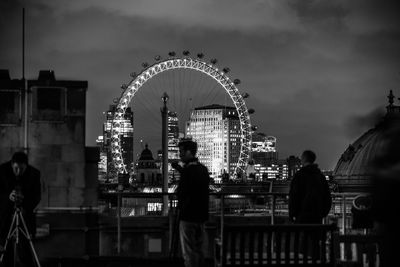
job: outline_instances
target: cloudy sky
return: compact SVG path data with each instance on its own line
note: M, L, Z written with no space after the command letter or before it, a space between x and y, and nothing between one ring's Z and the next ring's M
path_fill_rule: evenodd
M121 1L95 0L80 1L46 0L25 1L1 0L0 5L0 68L9 70L13 78L21 78L21 8L26 7L27 48L26 69L27 78L36 78L40 69L53 69L57 79L87 80L89 84L87 106L87 127L86 144L92 145L102 129L103 112L121 92L120 85L129 81L129 75L132 71L141 72L141 62L151 62L155 55L166 57L169 51L181 52L186 49L194 53L203 52L207 59L217 58L221 67L228 66L231 70L228 76L242 80L239 89L250 94L246 104L257 111L252 116L252 123L258 125L260 131L278 137L278 147L281 157L299 153L306 148L316 150L321 167L327 169L333 168L344 149L362 133L374 125L374 119L387 104L387 96L390 88L400 97L400 38L399 7L395 1L347 0L334 1L280 0L130 0ZM159 112L155 105L154 114Z

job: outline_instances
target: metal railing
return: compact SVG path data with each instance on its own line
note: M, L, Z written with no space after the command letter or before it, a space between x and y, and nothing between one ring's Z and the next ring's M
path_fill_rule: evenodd
M275 224L277 217L288 217L288 193L256 192L219 192L217 193L210 193L210 214L219 218L220 232L223 232L223 228L226 218L237 216L251 216L268 217L266 223ZM126 192L118 191L104 194L102 199L106 199L103 204L104 209L100 207L100 214L108 216L116 215L117 235L117 247L118 255L121 251L121 236L122 220L127 217L152 216L162 216L163 205L162 202L163 196L167 195L169 200L168 216L174 216L176 207L176 193L148 193ZM325 220L326 222L336 220L342 234L346 234L351 222L351 208L353 200L357 194L353 193L332 193L333 204L330 212ZM172 231L173 225L168 228Z

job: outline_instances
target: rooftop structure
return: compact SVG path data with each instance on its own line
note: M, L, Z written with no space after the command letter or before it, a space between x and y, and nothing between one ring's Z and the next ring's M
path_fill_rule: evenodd
M338 184L338 188L340 192L368 192L371 185L371 179L374 163L379 157L381 152L385 149L386 141L386 136L389 132L400 129L400 106L394 104L394 96L392 90L388 96L389 104L386 108L386 115L372 128L366 132L350 145L348 147L341 156L334 170L333 175L334 179Z

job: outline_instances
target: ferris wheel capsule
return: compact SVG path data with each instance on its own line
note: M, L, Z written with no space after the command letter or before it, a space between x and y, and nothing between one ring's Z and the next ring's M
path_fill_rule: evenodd
M248 109L248 111L249 114L254 114L255 112L256 111L252 108Z
M176 53L173 51L172 51L167 54L171 57L175 57Z
M215 65L218 61L216 58L214 58L210 60L211 64Z
M137 75L136 72L132 72L131 74L130 72L130 76L133 78L136 78Z
M142 67L145 68L146 68L150 65L146 62L144 62L143 64L142 62Z
M249 97L249 94L247 93L242 93L242 97L245 99Z
M241 83L240 79L235 79L234 82L235 85L239 85Z
M160 55L156 55L154 59L157 61L160 61L161 60L161 56Z
M230 68L226 67L224 69L223 67L223 72L226 73L228 73L230 70Z
M128 86L125 84L123 84L120 86L122 90L126 90Z
M198 53L197 56L200 60L201 59L204 57L204 54L202 53Z
M184 56L189 56L190 54L191 53L187 50L183 51L183 53Z

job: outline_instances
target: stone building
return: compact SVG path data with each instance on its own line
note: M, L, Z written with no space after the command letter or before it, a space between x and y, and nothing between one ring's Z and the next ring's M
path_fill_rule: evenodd
M38 79L27 80L28 95L27 124L27 141L30 164L41 170L42 190L42 200L39 207L64 207L97 206L97 167L98 157L97 148L91 148L85 147L85 122L87 81L56 80L54 71L40 71ZM23 150L25 145L25 128L24 81L17 79L11 79L7 70L2 70L0 77L0 139L0 162L8 161L14 152Z
M385 137L387 133L400 129L400 106L394 104L394 96L392 90L388 96L389 104L386 108L386 115L372 128L359 137L354 143L350 144L341 156L333 172L332 176L337 183L339 192L370 192L371 182L371 177L373 170L374 163L383 151L385 144Z
M136 181L138 184L149 185L161 185L162 182L161 177L160 168L156 166L156 161L153 157L153 155L149 148L147 144L146 144L144 149L141 154L140 157L137 162L136 167Z

